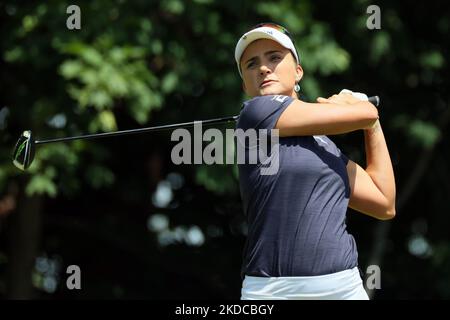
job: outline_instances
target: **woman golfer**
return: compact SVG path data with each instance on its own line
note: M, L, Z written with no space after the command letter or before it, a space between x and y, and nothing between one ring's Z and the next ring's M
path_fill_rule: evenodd
M303 76L299 55L287 30L279 25L269 23L256 26L240 38L235 49L235 57L245 93L251 97L242 107L237 127L244 130L253 129L279 129L279 150L274 156L279 157L279 169L271 175L261 175L261 164L239 164L241 197L248 222L248 235L244 251L242 274L243 279L241 299L368 299L358 268L358 254L354 238L347 230L345 220L348 207L381 220L392 219L395 215L395 181L391 161L376 109L363 94L341 93L328 98L318 98L316 103L307 103L298 99L299 83ZM335 135L364 129L366 158L367 165L365 169L347 158L326 135ZM246 152L252 149L246 144Z

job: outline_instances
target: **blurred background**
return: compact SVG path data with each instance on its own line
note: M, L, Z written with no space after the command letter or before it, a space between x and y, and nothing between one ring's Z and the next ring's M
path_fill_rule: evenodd
M30 128L41 139L111 131L226 116L238 114L245 97L234 60L234 46L239 36L257 23L271 21L285 25L294 37L305 73L301 84L303 100L312 101L319 96L330 96L344 88L381 96L380 118L394 165L397 187L397 216L393 221L381 222L349 209L347 223L357 242L361 269L377 264L381 271L381 289L371 292L373 299L450 299L450 214L449 77L449 46L450 12L448 2L431 0L422 2L348 0L256 1L173 0L155 1L96 0L92 1L4 1L0 3L1 63L0 84L0 299L210 299L239 299L241 285L240 270L246 227L240 200L236 165L173 165L170 156L174 144L167 132L38 146L35 161L28 171L22 173L11 164L11 152L22 131ZM363 132L330 137L349 158L365 167ZM70 265L78 265L81 271L81 290L69 290L66 285ZM81 9L81 29L68 30L66 23L71 15L65 11L74 3ZM367 7L374 3L381 9L380 29L369 29ZM231 123L218 128L234 128Z

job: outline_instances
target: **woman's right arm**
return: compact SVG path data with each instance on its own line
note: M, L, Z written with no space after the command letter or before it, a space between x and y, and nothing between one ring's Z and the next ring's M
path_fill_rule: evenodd
M355 102L342 104L330 103L308 103L295 99L283 112L280 116L276 124L275 129L279 129L279 133L280 137L295 136L320 135L335 135L349 132L357 130L370 128L375 124L378 119L378 110L374 105L366 101L355 100Z

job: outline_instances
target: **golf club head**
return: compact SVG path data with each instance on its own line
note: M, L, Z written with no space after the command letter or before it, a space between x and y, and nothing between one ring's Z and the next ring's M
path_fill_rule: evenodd
M32 132L29 130L23 132L17 142L13 152L13 164L21 170L26 170L31 164L34 158L35 146L35 142L32 135Z

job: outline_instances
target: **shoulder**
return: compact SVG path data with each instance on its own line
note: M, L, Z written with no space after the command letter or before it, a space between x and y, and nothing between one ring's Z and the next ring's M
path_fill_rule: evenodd
M265 105L273 105L273 106L293 100L293 98L288 96L282 95L265 95L263 96L257 96L244 102L242 108L243 109L250 107L251 108L256 106Z
M239 127L250 127L255 128L261 126L265 128L269 127L273 128L274 124L273 122L277 120L279 116L294 99L292 97L281 95L265 95L263 96L258 96L244 102L241 109L238 124Z

